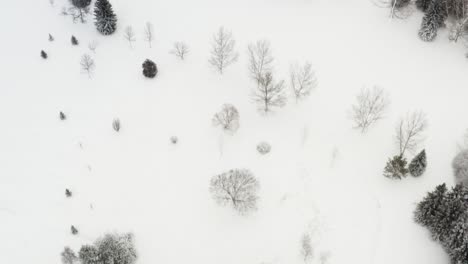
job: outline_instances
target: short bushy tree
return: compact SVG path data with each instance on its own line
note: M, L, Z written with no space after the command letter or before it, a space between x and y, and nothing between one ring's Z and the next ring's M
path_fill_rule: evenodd
M422 150L420 153L413 158L408 167L409 171L412 176L417 177L421 176L425 171L427 165L426 154L425 150Z
M239 113L236 107L230 104L224 104L219 112L215 114L212 120L213 125L216 126L221 126L224 131L226 132L235 133L239 127Z
M383 175L388 178L395 179L400 179L406 176L408 172L408 169L406 168L407 162L405 158L400 155L396 155L398 156L395 156L391 159L389 159L384 169L384 171Z
M137 253L134 244L134 237L130 232L125 234L107 234L100 238L92 245L83 245L79 253L79 258L82 264L134 264L137 258Z
M97 29L101 34L105 35L109 35L115 32L117 25L117 19L112 7L108 0L96 0L94 12L95 16L95 25Z
M71 40L71 44L75 46L79 44L79 43L76 37L72 35Z
M148 78L153 78L157 75L158 71L157 65L152 61L148 59L147 60L146 59L142 65L143 69L143 75Z
M91 245L83 245L78 253L81 264L100 264L102 263L100 260L99 256L99 252L95 246Z

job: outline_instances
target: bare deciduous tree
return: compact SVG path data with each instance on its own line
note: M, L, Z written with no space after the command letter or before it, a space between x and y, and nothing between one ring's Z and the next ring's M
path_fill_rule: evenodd
M269 112L271 107L283 107L286 103L287 98L285 94L285 88L284 81L275 82L271 73L272 72L267 72L264 77L261 78L259 84L255 89L252 95L253 101L258 104L260 109L266 113Z
M222 75L226 67L237 61L239 55L235 50L235 40L231 32L224 29L224 27L220 27L217 33L213 35L211 55L209 59L209 63Z
M412 5L410 5L411 1L412 0L373 0L373 2L376 6L384 8L388 8L390 10L390 14L389 15L390 19L396 18L399 19L403 19L407 18L413 13L414 9Z
M88 49L94 53L96 53L96 49L98 45L98 42L94 40L95 41L91 41L88 45Z
M249 170L245 169L234 169L213 177L210 184L210 191L215 201L223 205L229 204L236 210L241 213L252 211L257 209L257 202L259 198L257 194L260 184Z
M257 82L257 85L260 85L261 80L262 80L267 72L272 72L273 68L272 64L274 60L271 50L269 41L265 40L260 40L255 43L249 44L248 46L249 66L249 70L251 78Z
M73 22L80 21L81 23L85 23L86 21L86 16L90 14L90 8L88 7L84 7L82 8L80 7L73 6L69 8L67 14L71 16L73 20Z
M184 60L186 55L189 51L188 45L183 42L175 42L173 46L173 48L170 52L170 54L172 54L181 59L182 60Z
M375 85L372 89L368 88L363 88L357 96L356 99L356 103L352 107L351 113L351 117L354 123L354 128L360 129L363 133L373 124L383 118L386 110L388 108L389 102L388 96L383 89L376 86Z
M131 26L127 26L124 31L124 37L129 43L131 48L133 48L133 44L132 43L136 41L135 33L132 27Z
M112 125L113 129L117 132L119 132L121 128L121 124L120 119L117 118L113 120Z
M152 42L154 39L154 28L152 23L148 22L145 25L144 31L145 41L147 41L149 45L150 49L152 46Z
M233 133L236 132L239 127L239 115L238 111L233 105L229 104L224 104L222 107L221 111L220 111L214 115L213 120L212 118L213 125L222 127L224 131Z
M290 73L290 79L291 87L295 97L296 102L310 95L311 91L317 86L317 81L315 73L312 69L312 65L307 62L301 66L297 64L291 66Z
M307 263L312 257L313 259L313 250L312 245L311 238L309 234L304 234L301 239L301 254L305 263Z
M427 127L427 121L426 116L422 111L417 111L407 115L405 118L401 118L397 125L396 132L396 141L399 147L400 156L403 156L406 151L413 152L416 148L419 143L423 140L423 133Z
M80 64L83 71L87 73L90 78L95 68L95 64L93 59L88 54L84 54L81 59Z

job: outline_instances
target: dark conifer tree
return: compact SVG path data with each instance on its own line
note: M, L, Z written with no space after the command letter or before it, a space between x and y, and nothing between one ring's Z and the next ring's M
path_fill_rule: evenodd
M443 26L446 19L448 15L447 12L447 6L445 1L439 0L433 0L430 4L423 18L420 30L419 31L419 37L424 41L433 41L437 35L438 29Z
M410 163L408 167L410 174L415 177L421 176L425 171L427 165L426 154L425 150L423 150L417 155L416 155Z
M43 59L47 59L48 57L47 53L43 50L42 49L40 54Z
M443 210L443 206L445 205L445 200L447 193L447 188L445 182L444 184L438 185L434 191L430 192L424 197L422 201L417 204L416 209L414 213L414 218L415 222L422 225L428 227L433 227L438 220L437 216L440 215Z
M67 198L71 197L72 196L72 192L68 189L66 189L65 192Z
M66 120L66 115L62 112L61 113L60 111L59 116L61 120Z
M403 177L405 177L408 172L407 167L406 169L407 162L405 158L400 155L396 156L395 156L391 159L389 159L384 169L384 171L383 175L388 178L395 179L400 179Z
M74 235L78 234L78 229L74 226L72 224L71 229L71 233Z
M47 39L51 42L54 41L54 37L50 34L49 33L49 38Z
M146 59L142 65L143 69L143 75L148 78L154 78L158 72L157 65L152 61L148 59L147 60Z
M79 43L76 37L72 35L71 40L72 45L78 45Z
M116 16L113 11L112 6L108 1L109 0L97 0L95 4L95 8L94 12L95 16L95 24L98 31L104 35L109 35L113 33L116 29L116 24L117 20Z

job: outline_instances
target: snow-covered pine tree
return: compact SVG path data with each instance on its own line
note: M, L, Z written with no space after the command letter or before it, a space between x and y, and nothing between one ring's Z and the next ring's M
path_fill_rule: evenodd
M50 34L49 33L49 38L47 39L51 42L54 41L54 37Z
M48 57L47 53L43 50L42 49L40 54L43 59L47 59Z
M95 8L94 12L95 16L95 25L98 31L104 35L109 35L113 33L116 29L117 24L117 19L115 14L113 11L112 6L109 2L108 0L97 0L95 4Z
M71 40L72 45L76 45L75 46L79 44L79 43L76 37L72 35Z
M395 156L391 159L389 159L384 169L384 171L383 175L388 178L395 179L400 179L404 177L405 177L408 172L408 169L406 168L407 162L405 158L400 155L396 155L398 156Z
M417 204L414 214L414 218L415 222L421 225L426 227L430 227L434 225L434 223L439 220L435 217L440 214L445 203L445 199L447 194L447 188L445 183L444 183L437 186L434 191L430 192L424 197L422 201Z
M60 121L61 120L66 120L66 115L61 111L59 114Z
M444 247L448 253L453 263L458 263L462 264L467 263L468 257L468 212L466 212L461 216L460 216L458 220L453 227L449 235L443 243Z
M410 174L415 177L421 176L425 171L427 165L426 154L425 150L422 150L420 153L413 158L408 167Z
M78 234L78 229L74 226L72 225L70 229L72 234L74 235Z
M421 40L428 42L429 41L433 41L437 35L438 30L444 23L448 15L447 12L447 6L444 0L432 0L423 18L422 22L421 27L418 34Z

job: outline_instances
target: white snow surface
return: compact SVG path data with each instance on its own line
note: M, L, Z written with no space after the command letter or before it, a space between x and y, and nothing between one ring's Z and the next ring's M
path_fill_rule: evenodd
M300 253L300 240L305 231L311 235L314 248L313 263L320 263L320 254L330 254L328 263L391 264L433 264L450 263L441 246L431 240L427 231L412 221L412 210L426 192L443 182L453 185L450 163L467 126L468 66L462 45L447 41L447 30L443 29L434 43L424 43L416 37L422 14L416 11L408 20L389 20L387 11L365 0L111 0L119 22L117 31L112 36L102 36L96 31L90 15L86 24L76 23L59 14L67 0L56 0L53 7L45 0L4 2L0 19L3 31L0 89L0 264L60 264L60 253L66 245L77 251L82 244L90 243L106 232L134 232L139 257L137 264L161 263L248 264L304 263ZM291 99L287 106L266 116L259 113L249 97L255 84L248 79L246 48L248 43L266 38L272 43L276 77L287 80L290 63L310 61L316 71L319 84L308 99L297 104ZM412 110L425 110L430 123L423 145L428 154L428 169L422 177L391 181L381 175L387 158L398 153L393 138L395 124L401 116ZM249 168L261 183L259 210L247 215L239 215L230 208L217 205L208 192L210 177L233 168ZM352 128L348 110L362 86L378 85L390 93L391 106L385 118L364 134ZM208 64L211 37L220 25L232 31L241 57L220 76ZM235 105L240 111L240 129L232 136L211 125L211 118L225 102ZM186 60L181 62L168 52L175 41L185 41L191 48ZM160 71L156 79L145 79L141 73L141 63L147 58L154 60ZM97 63L92 79L80 71L80 58L87 52ZM144 40L143 29L147 20L155 25L155 40L151 49ZM136 30L137 40L132 50L123 37L123 29L129 24ZM255 147L261 140L272 144L272 152L260 156ZM111 128L114 117L121 119L122 129L118 134ZM99 44L95 55L87 49L87 44L95 39ZM70 45L70 35L76 35L80 46ZM38 55L43 48L50 57L45 61ZM78 228L79 234L74 236L69 232L72 224ZM59 110L68 115L65 122L58 118ZM180 138L176 146L170 143L171 135ZM72 189L73 197L65 198L65 188ZM56 38L54 42L47 41L49 32Z

